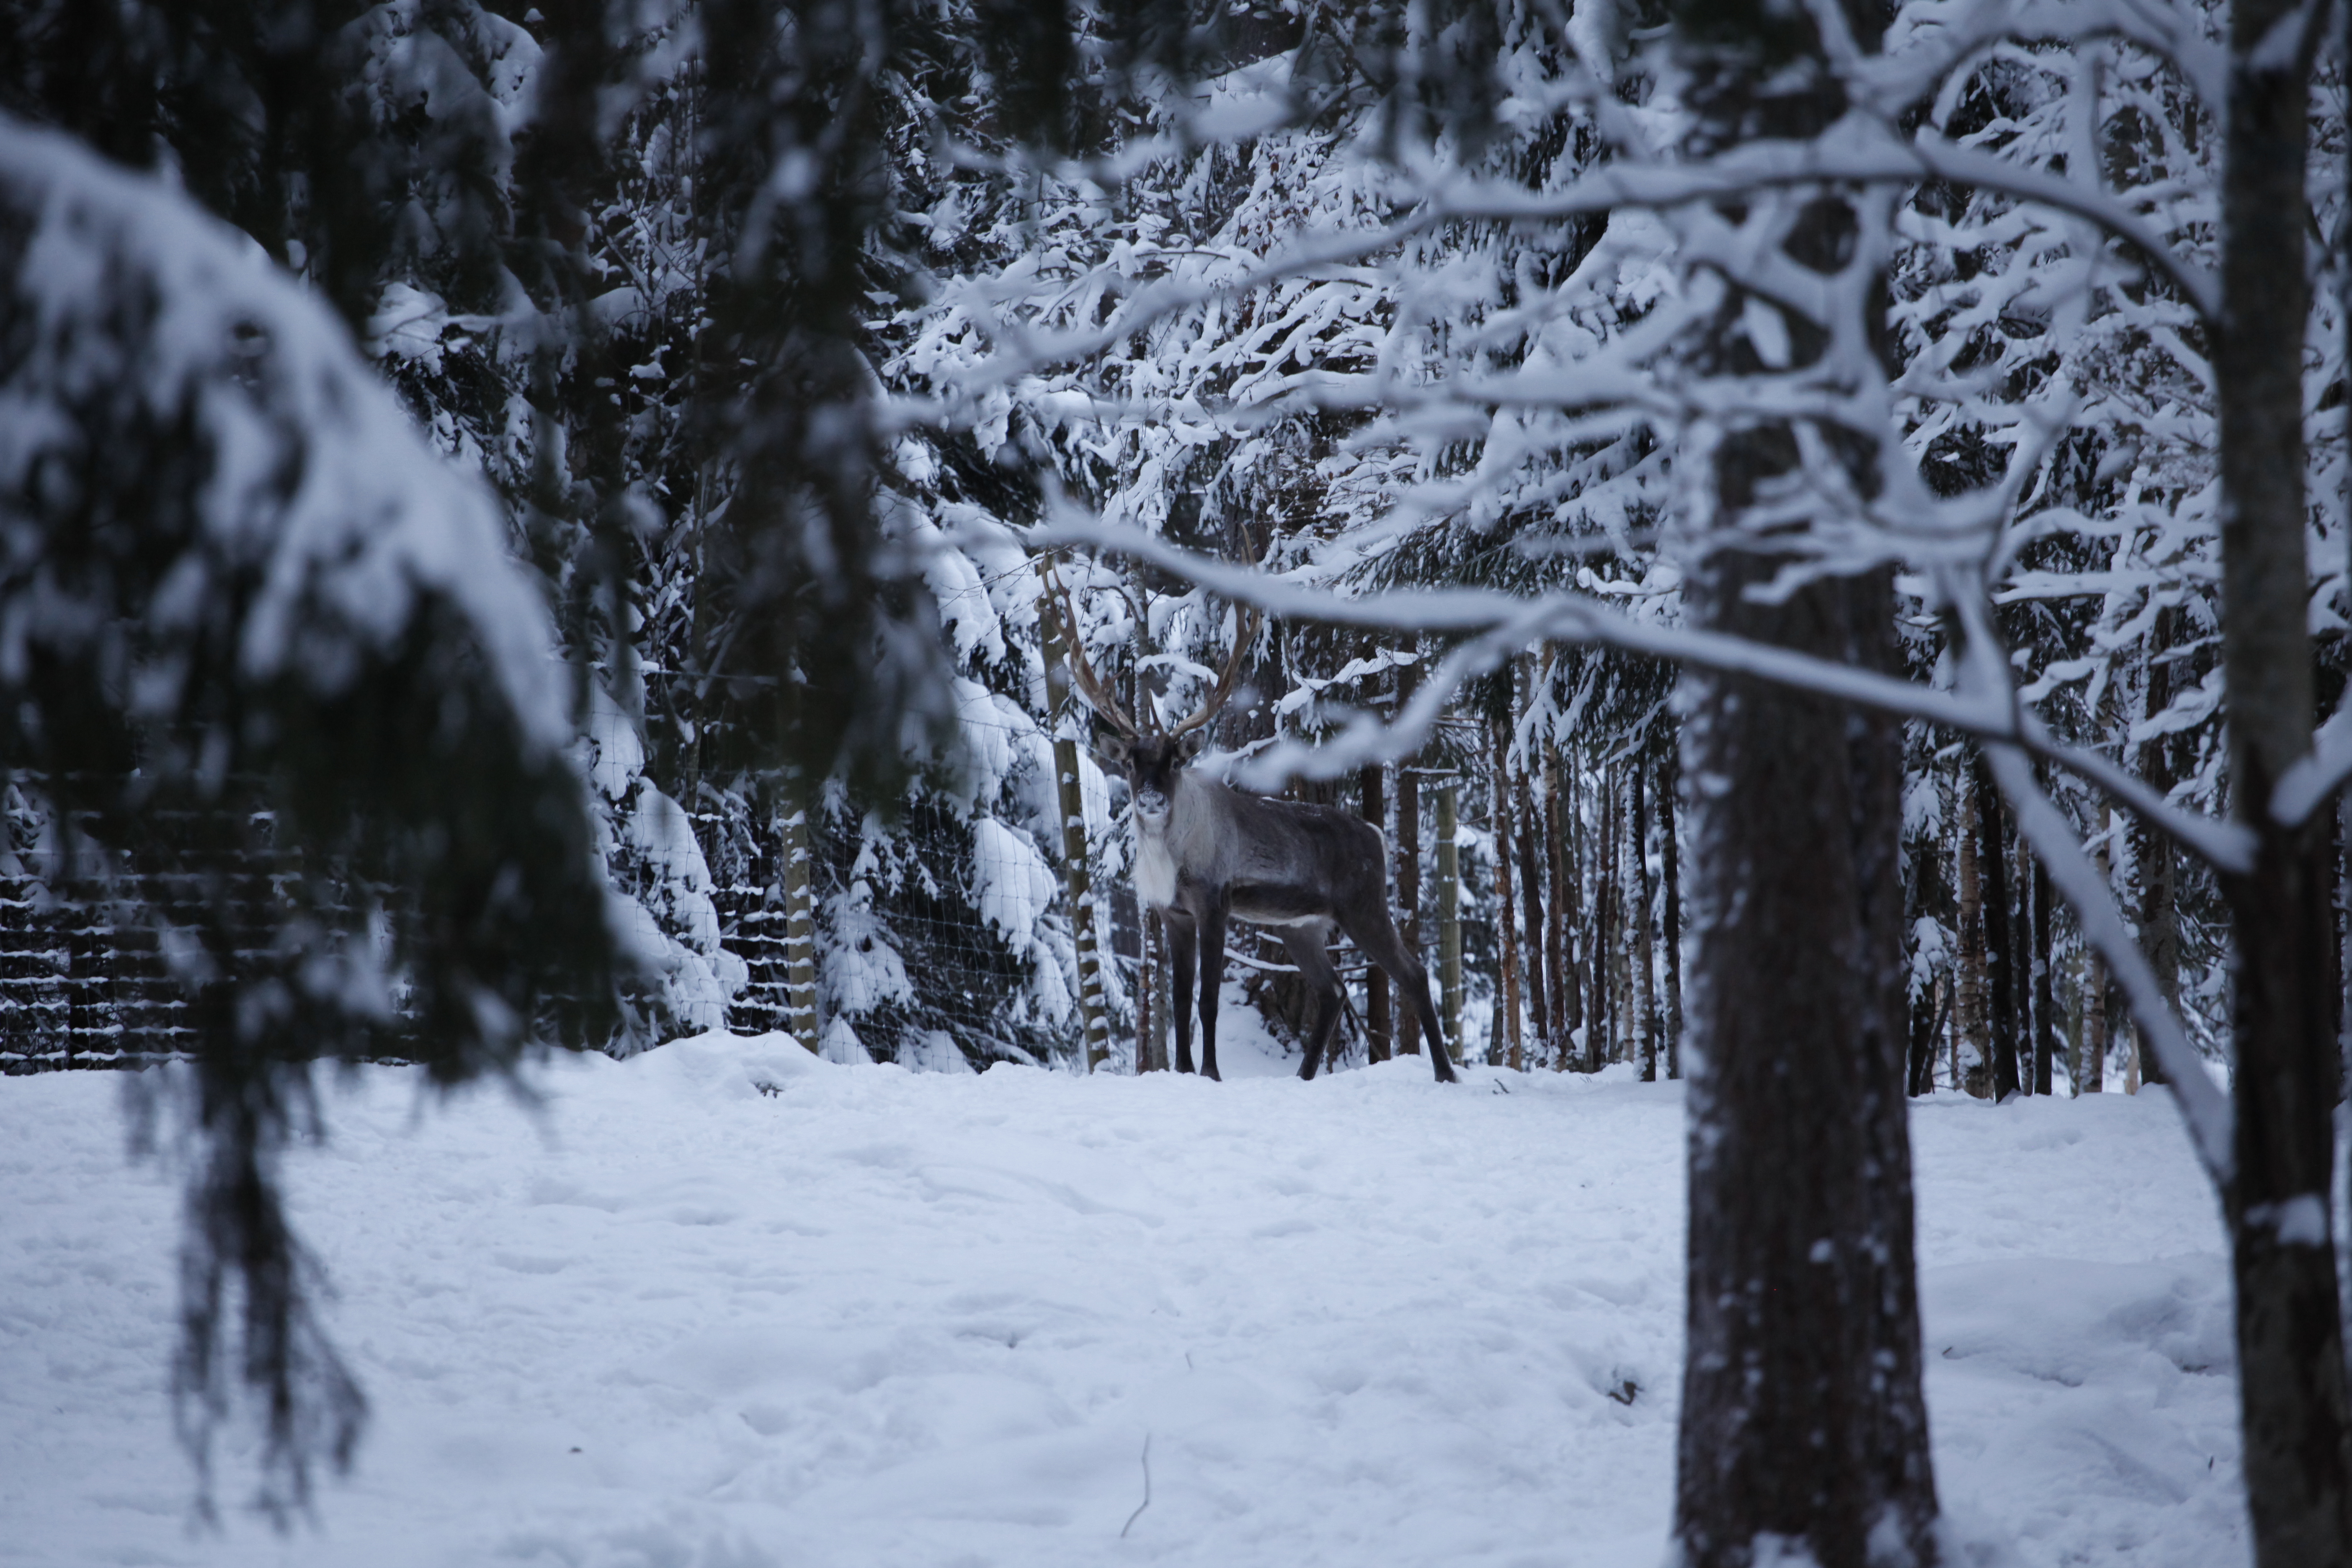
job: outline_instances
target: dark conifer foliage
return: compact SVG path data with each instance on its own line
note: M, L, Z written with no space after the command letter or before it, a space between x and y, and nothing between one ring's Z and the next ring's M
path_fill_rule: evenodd
M126 905L115 918L152 931L192 1005L194 1068L183 1112L194 1135L179 1382L184 1423L198 1452L240 1381L265 1404L271 1505L299 1502L316 1456L347 1457L358 1424L358 1396L312 1322L302 1252L288 1227L274 1179L278 1152L312 1124L313 1064L393 1053L424 1062L444 1085L509 1068L536 1039L603 1044L625 1025L618 951L551 673L536 601L501 559L494 512L433 463L327 315L153 187L107 175L65 142L11 127L0 184L0 399L49 415L15 422L0 446L0 500L8 525L0 567L0 764L47 810L65 893L107 901L120 869L177 889L169 903Z

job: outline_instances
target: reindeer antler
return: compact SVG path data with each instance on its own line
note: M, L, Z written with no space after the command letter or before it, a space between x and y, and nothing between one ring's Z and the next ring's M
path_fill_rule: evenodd
M1132 741L1141 739L1138 725L1129 718L1097 675L1087 658L1072 601L1052 564L1048 563L1044 574L1049 595L1057 603L1070 671L1089 708Z
M1142 728L1121 709L1086 657L1072 599L1050 562L1043 571L1047 591L1060 616L1070 671L1089 708L1132 741L1142 739ZM1211 722L1232 698L1246 654L1263 626L1264 613L1254 605L1238 613L1235 638L1224 666L1203 701L1193 713L1171 728L1162 730L1152 709L1139 708L1153 731L1173 739Z
M1246 652L1255 642L1263 623L1263 611L1252 606L1237 614L1236 635L1224 667L1198 710L1168 731L1170 737L1180 736L1208 723L1217 716L1233 694Z

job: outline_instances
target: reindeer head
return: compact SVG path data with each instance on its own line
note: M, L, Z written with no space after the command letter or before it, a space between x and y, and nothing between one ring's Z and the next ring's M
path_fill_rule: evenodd
M1147 721L1141 725L1127 715L1087 660L1068 595L1049 567L1046 581L1057 602L1072 676L1087 708L1114 731L1097 741L1095 752L1107 770L1125 771L1133 788L1136 811L1146 827L1164 825L1172 807L1177 778L1197 755L1206 738L1206 726L1218 715L1234 690L1244 658L1263 623L1263 613L1253 607L1243 611L1226 663L1197 710L1172 726L1161 729L1150 708L1141 709Z
M1132 786L1135 810L1147 827L1163 826L1171 810L1177 778L1198 754L1207 732L1202 728L1186 733L1148 734L1132 739L1118 732L1097 741L1095 752L1106 768L1124 770Z

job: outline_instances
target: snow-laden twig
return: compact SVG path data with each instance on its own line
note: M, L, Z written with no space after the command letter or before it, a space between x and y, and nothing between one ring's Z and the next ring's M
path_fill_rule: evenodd
M2126 203L2079 182L1948 142L1925 128L1907 142L1876 116L1854 112L1823 136L1802 142L1762 142L1693 163L1612 163L1592 168L1556 191L1530 191L1516 181L1475 177L1450 169L1444 180L1425 185L1405 216L1386 224L1300 238L1258 262L1131 286L1130 279L1098 271L1090 279L1107 299L1125 298L1096 323L1060 331L1032 331L989 310L994 289L967 286L941 301L996 341L1002 350L973 368L949 399L894 399L892 421L912 430L940 420L1049 366L1087 359L1170 317L1219 299L1243 296L1292 279L1328 278L1430 232L1461 222L1552 223L1633 207L1661 211L1777 189L1828 184L1906 184L1936 177L2036 203L2088 220L2133 247L2209 321L2214 319L2219 285L2208 271L2179 257ZM1767 279L1741 271L1743 286L1763 289L1777 282L1790 296L1780 302L1821 319L1820 279L1788 262Z
M1141 1463L1144 1479L1144 1496L1142 1501L1123 1526L1120 1534L1120 1539L1125 1539L1132 1526L1150 1503L1150 1478L1149 1467L1149 1453L1150 1443L1150 1434L1147 1432L1141 1454Z
M2274 787L2270 805L2271 817L2281 826L2298 828L2336 795L2352 777L2352 695L2345 702L2315 734L2313 751L2289 767Z

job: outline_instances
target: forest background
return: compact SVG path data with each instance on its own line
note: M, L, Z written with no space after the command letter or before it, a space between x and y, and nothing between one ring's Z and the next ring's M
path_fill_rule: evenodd
M998 1060L1153 1066L1170 1012L1157 937L1127 892L1125 831L1060 667L1076 652L1139 705L1181 712L1234 654L1245 674L1214 738L1239 777L1362 810L1390 829L1400 910L1436 969L1452 889L1463 952L1444 1000L1456 1053L1518 1066L1681 1071L1690 802L1677 659L1746 668L1694 635L1692 522L1738 512L1779 554L1752 599L1786 605L1829 579L1884 574L1892 636L1864 698L1904 714L1897 801L1906 1088L2033 1094L2137 1086L2232 1060L2232 784L2224 588L2226 402L2212 292L2227 266L2224 148L2234 17L2217 6L1919 5L1804 29L1845 97L1898 135L1822 150L1838 115L1722 121L1672 39L1711 37L1708 7L1457 5L1055 11L1001 5L12 5L0 104L184 192L328 302L447 463L486 483L568 660L569 765L593 781L581 824L623 914L600 935L573 888L521 900L513 924L569 906L583 924L511 936L543 982L508 999L520 1020L556 995L615 1050L713 1026L785 1027L823 1052L958 1070ZM2331 710L2344 685L2344 121L2339 50L2312 6L2274 22L2296 76L2294 227L2305 279L2294 449L2310 701ZM11 847L21 865L135 815L100 747L20 720L12 735ZM2305 805L2330 922L2309 987L2343 1038L2341 817ZM2110 896L2144 972L2053 889L2044 808ZM12 126L16 254L42 231L44 144ZM1305 1010L1269 949L1235 963L1279 1037ZM1419 1045L1365 975L1356 1047L1374 1058ZM285 1085L260 1074L226 1097L265 1129ZM421 791L464 743L383 758ZM243 773L191 745L183 771L198 796ZM1734 505L1721 462L1780 421ZM2038 774L1998 780L1990 735L2038 753ZM1233 649L1244 600L1278 612L1258 640ZM433 690L430 639L386 657ZM1758 237L1837 285L1815 300ZM520 1039L471 1001L460 1037ZM2226 1186L2225 1122L2198 1132Z

